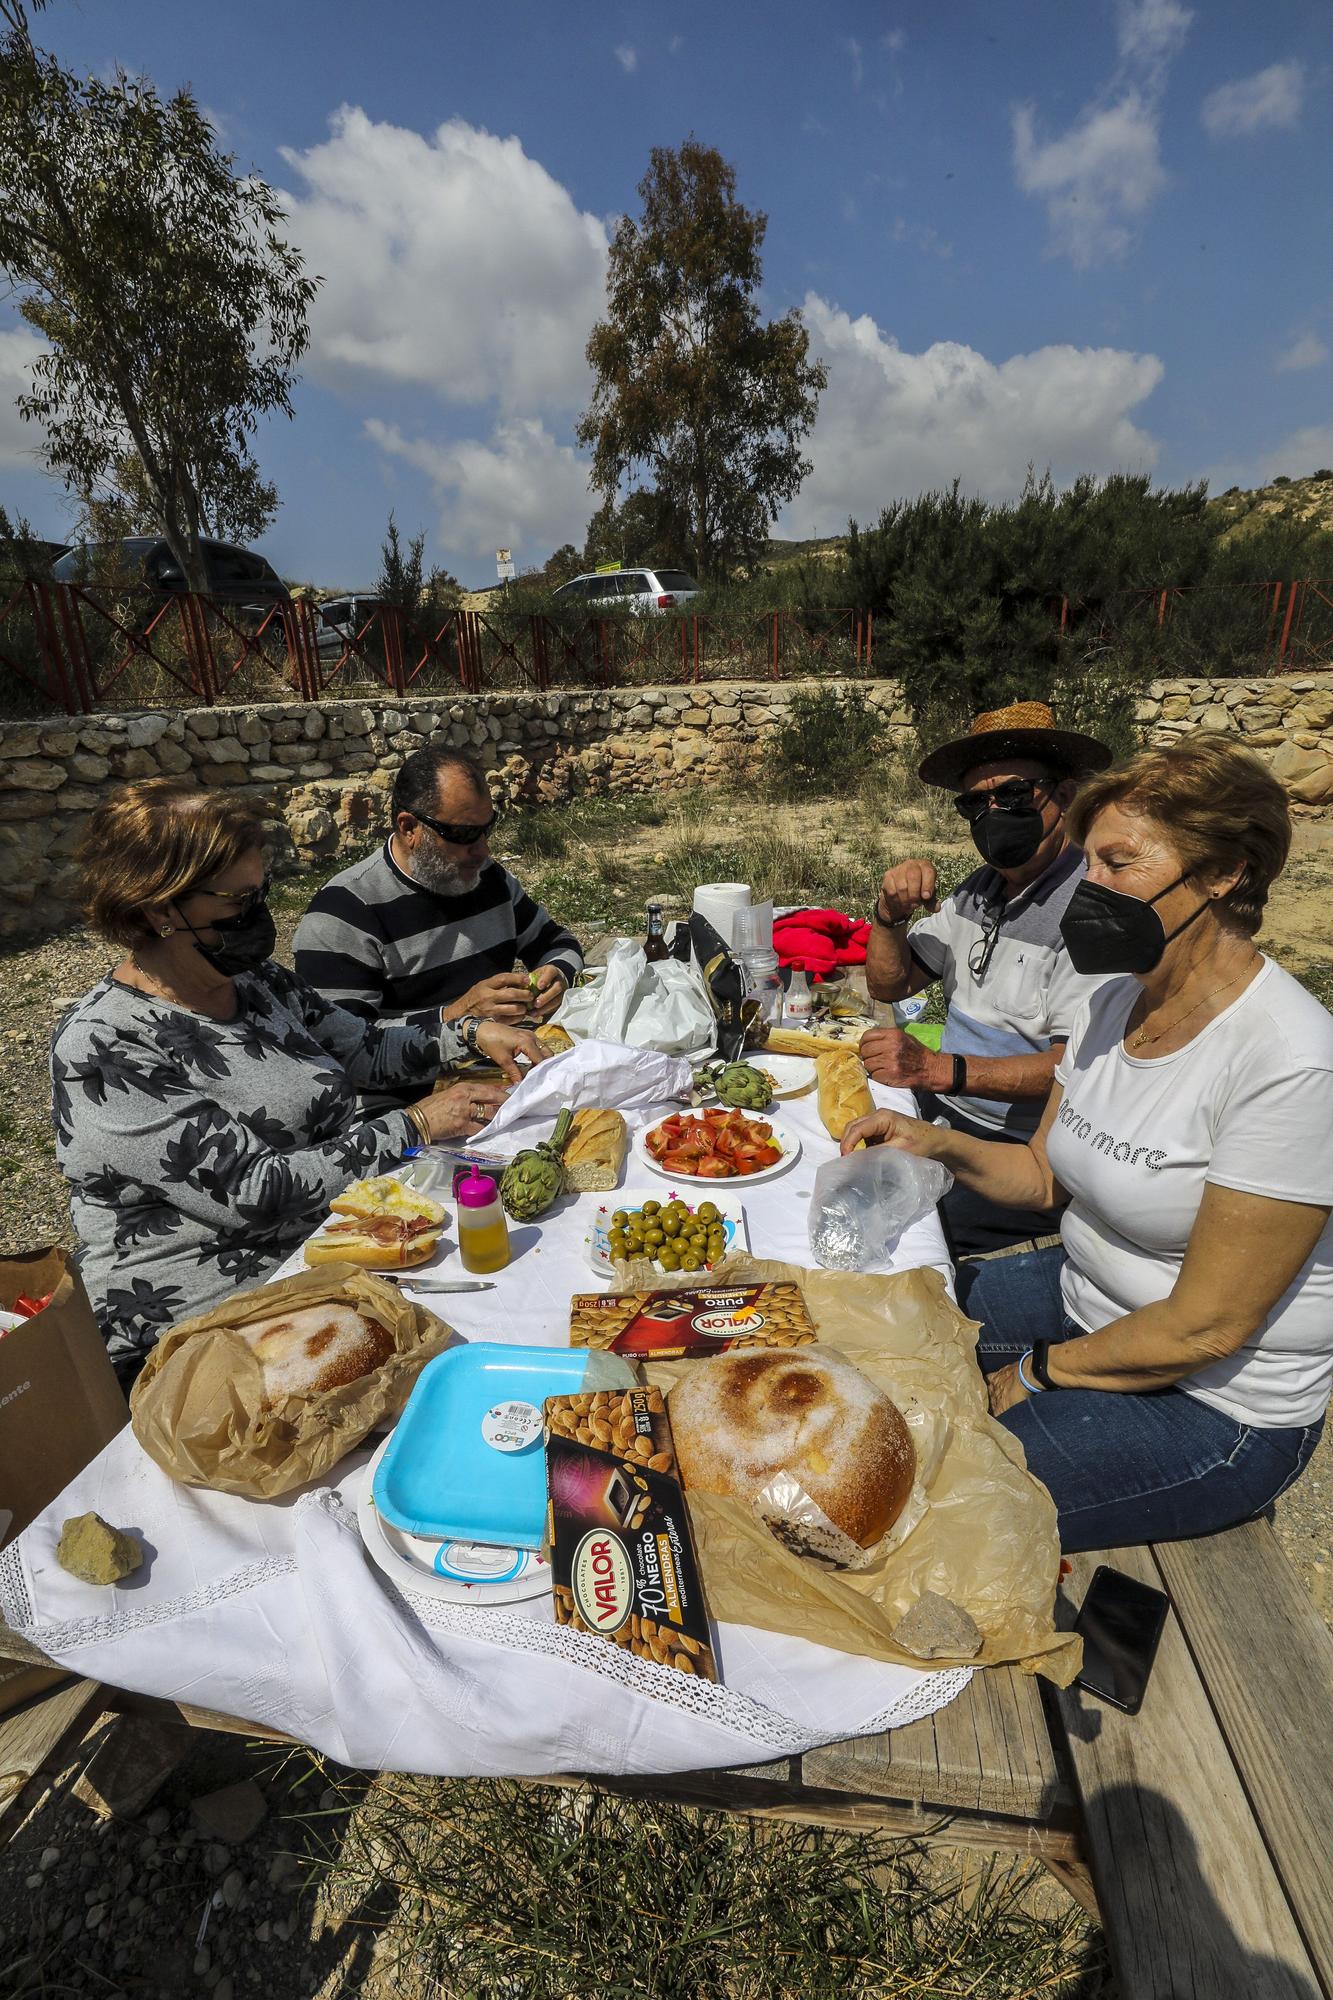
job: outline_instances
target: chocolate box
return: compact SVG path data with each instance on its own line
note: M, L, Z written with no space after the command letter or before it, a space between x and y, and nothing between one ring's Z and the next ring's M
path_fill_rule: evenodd
M799 1286L789 1281L746 1285L701 1286L668 1290L575 1295L571 1302L571 1345L610 1350L626 1356L665 1359L714 1355L735 1348L789 1348L813 1342L817 1337Z

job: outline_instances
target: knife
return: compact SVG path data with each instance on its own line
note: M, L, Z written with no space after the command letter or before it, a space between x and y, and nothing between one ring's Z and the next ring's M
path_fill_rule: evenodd
M409 1273L378 1273L392 1283L426 1293L464 1293L485 1291L495 1288L494 1282L489 1280L448 1280L425 1278L415 1278Z

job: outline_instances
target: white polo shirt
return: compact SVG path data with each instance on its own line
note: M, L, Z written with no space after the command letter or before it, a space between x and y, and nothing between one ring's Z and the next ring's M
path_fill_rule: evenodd
M1042 875L1016 895L1007 898L1004 877L985 865L964 880L937 911L912 925L908 938L913 958L942 983L948 1009L941 1045L945 1053L984 1057L1014 1057L1043 1052L1067 1037L1079 1006L1104 980L1075 973L1059 930L1060 919L1085 871L1084 854L1071 844ZM1024 1139L1036 1131L1045 1107L1043 1097L1011 1101L937 1093L941 1101L974 1126ZM998 920L999 928L985 968L979 975L970 964Z
M1169 1295L1176 1280L1207 1182L1272 1199L1333 1208L1333 1017L1290 975L1268 959L1242 994L1178 1052L1158 1057L1130 1055L1123 1046L1124 1028L1140 987L1132 977L1114 977L1080 1008L1056 1075L1064 1096L1047 1139L1048 1156L1057 1181L1072 1196L1060 1229L1068 1259L1062 1279L1066 1309L1079 1326L1091 1331ZM1333 1227L1329 1224L1307 1263L1248 1342L1229 1358L1206 1366L1176 1386L1241 1422L1263 1428L1298 1427L1319 1421L1333 1386Z

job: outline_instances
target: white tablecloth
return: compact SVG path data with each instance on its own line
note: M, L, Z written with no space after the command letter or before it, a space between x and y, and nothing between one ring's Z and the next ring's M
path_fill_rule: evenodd
M368 1453L353 1454L323 1485L265 1504L178 1485L159 1472L126 1429L0 1557L0 1615L62 1665L117 1686L212 1708L285 1730L349 1765L454 1776L572 1772L650 1774L755 1762L903 1723L940 1708L968 1682L969 1669L925 1673L848 1656L797 1639L727 1624L717 1632L724 1686L711 1687L554 1625L548 1600L485 1611L398 1591L362 1552L355 1505ZM583 1251L594 1196L581 1197L541 1224L512 1230L513 1260L491 1293L426 1298L466 1338L565 1345L571 1292L596 1288ZM816 1166L834 1153L811 1097L776 1105L773 1115L803 1136L800 1161L775 1181L741 1190L755 1254L807 1263L806 1214ZM85 1586L58 1568L53 1551L64 1518L91 1509L138 1536L149 1557L143 1569L114 1588ZM950 1266L934 1214L903 1234L891 1267ZM910 1096L875 1088L881 1104L912 1110ZM652 1184L630 1155L626 1185ZM451 1238L438 1265L462 1274ZM631 1117L632 1131L660 1115Z

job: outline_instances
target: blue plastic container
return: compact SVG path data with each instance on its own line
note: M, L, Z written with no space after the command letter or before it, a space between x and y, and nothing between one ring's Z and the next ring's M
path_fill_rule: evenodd
M546 1484L541 1419L545 1397L580 1392L593 1363L594 1387L631 1386L635 1376L620 1358L582 1350L523 1347L475 1341L448 1349L425 1366L384 1452L373 1481L373 1502L383 1521L412 1536L540 1549L545 1526ZM616 1364L613 1380L602 1381L608 1362Z

